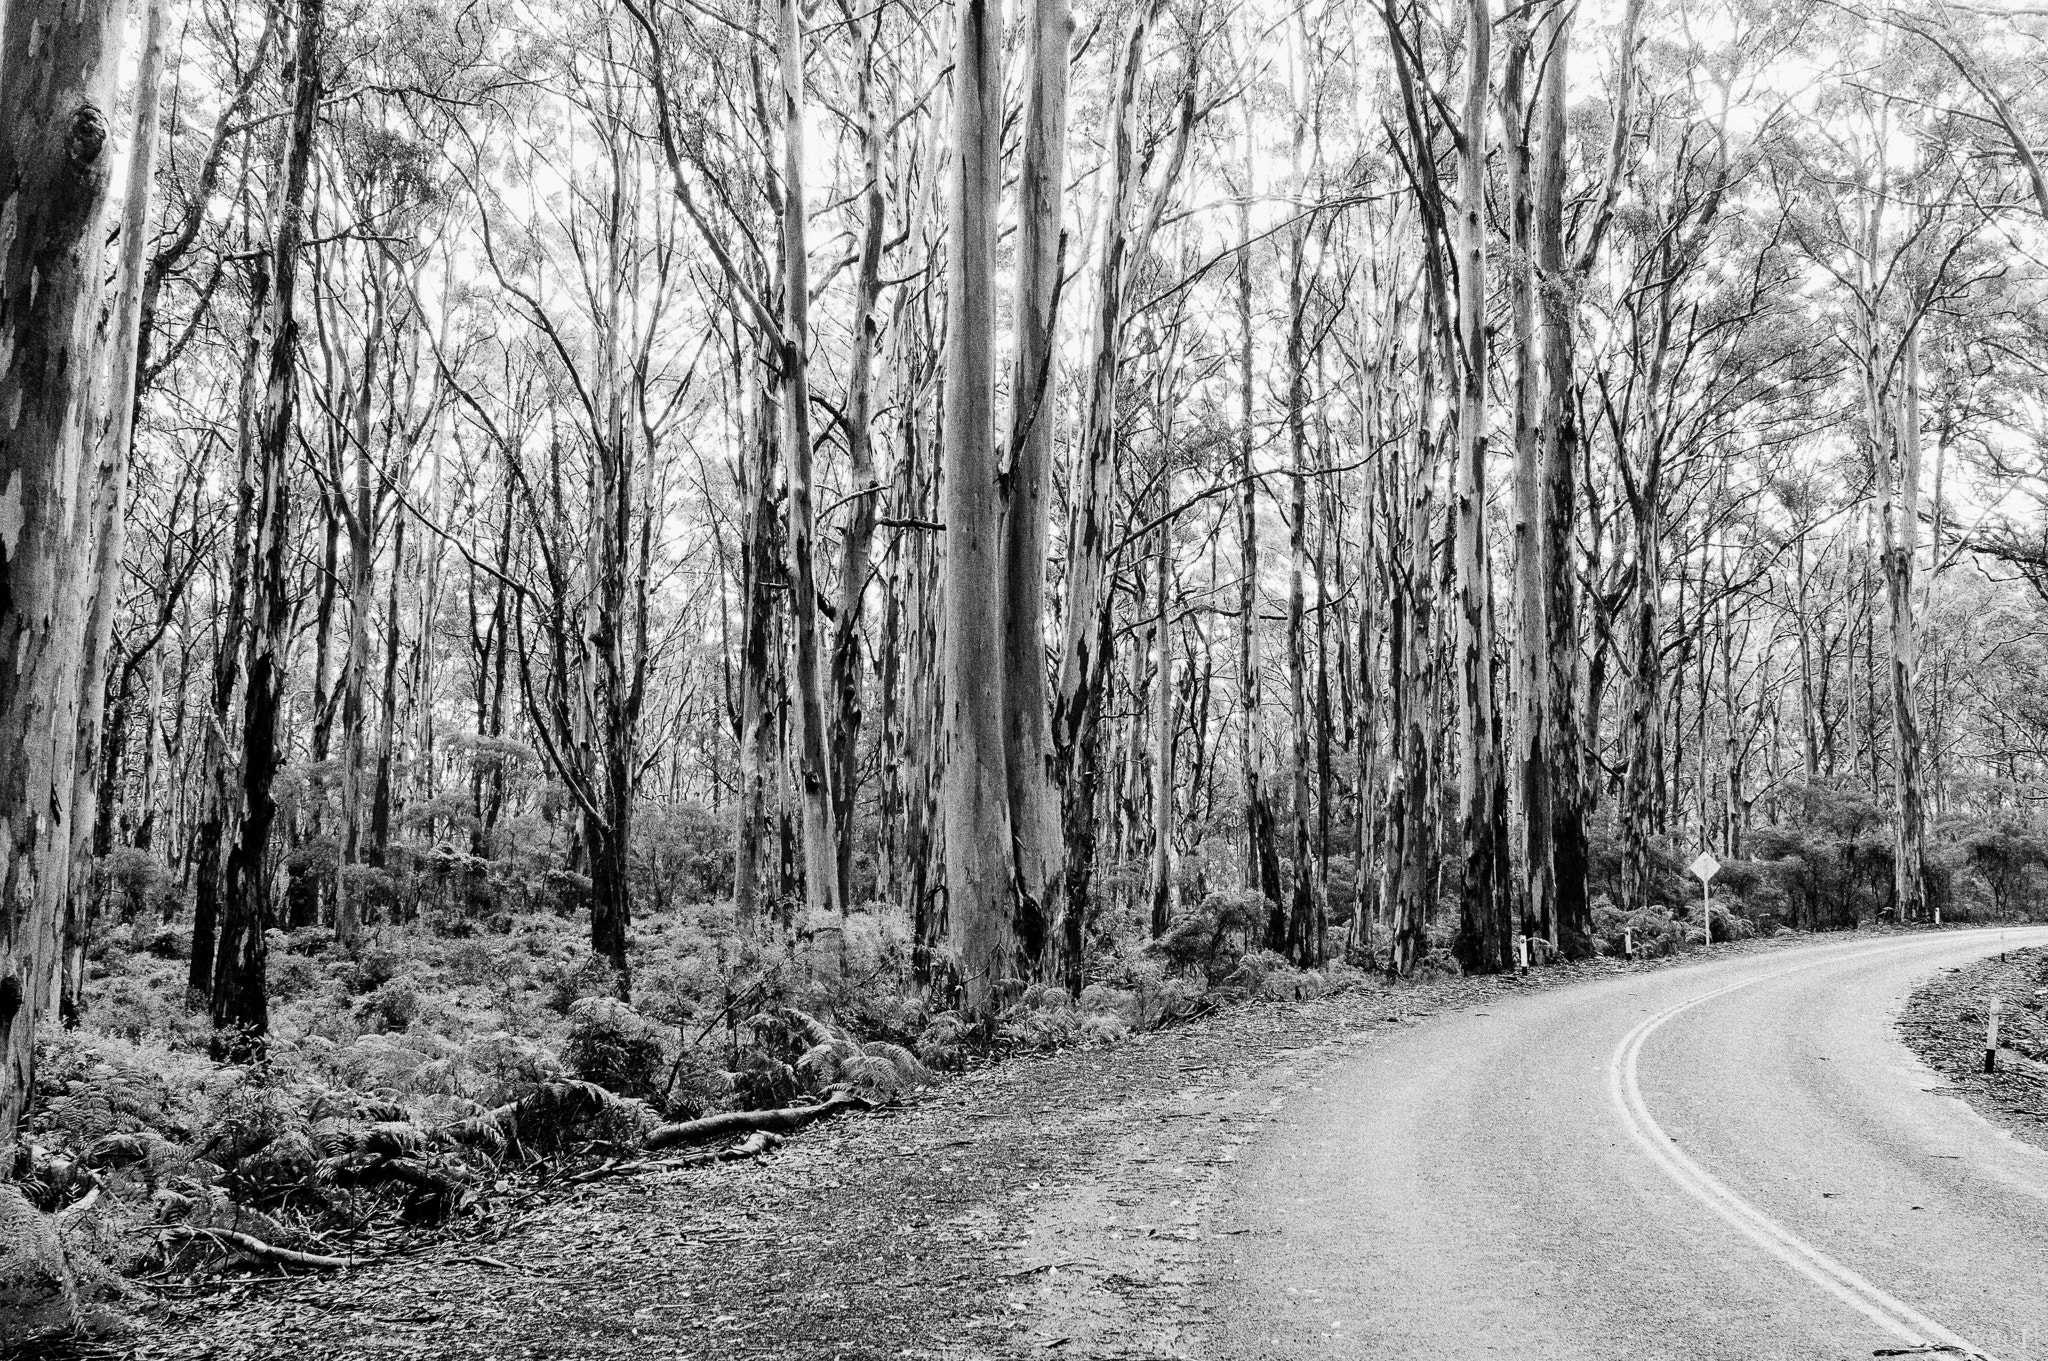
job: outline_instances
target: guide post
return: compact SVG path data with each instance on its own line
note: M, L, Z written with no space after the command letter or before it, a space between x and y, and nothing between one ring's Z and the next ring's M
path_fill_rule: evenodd
M1711 918L1710 881L1722 866L1709 852L1704 851L1688 867L1702 881L1702 915L1701 919L1705 944L1711 944Z

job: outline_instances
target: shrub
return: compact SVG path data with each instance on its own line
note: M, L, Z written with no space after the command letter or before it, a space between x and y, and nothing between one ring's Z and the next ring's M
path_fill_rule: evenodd
M410 1028L419 1015L421 1002L417 985L410 975L401 975L386 982L358 1004L358 1014L378 1029L390 1031L404 1031Z
M619 976L609 961L595 954L588 954L572 965L555 965L542 971L550 993L546 1004L554 1011L567 1015L578 1001L587 998L616 998L619 991Z
M661 1091L654 1102L672 1119L695 1119L716 1108L732 1089L732 1077L711 1053L692 1045L678 1046L676 1057L669 1066Z
M575 1075L625 1097L654 1098L665 1083L668 1067L664 1042L658 1028L625 1003L611 997L583 997L568 1008L569 1032L561 1056Z
M497 983L525 971L524 966L501 949L481 940L464 939L450 949L447 956L447 967L453 978L462 984L477 985Z
M161 917L167 904L175 903L178 882L166 866L147 851L131 847L117 847L98 864L117 906L120 918L125 922L144 915Z
M399 976L404 968L405 961L398 951L386 946L373 944L360 948L351 961L343 978L349 991L358 995L375 992Z
M270 995L276 1000L288 1000L302 995L316 988L321 978L321 972L315 962L302 956L285 953L273 953L268 956L267 978Z
M1603 952L1618 955L1623 953L1625 943L1632 944L1637 955L1660 956L1675 953L1685 938L1684 931L1665 907L1656 904L1628 914L1617 908L1605 894L1595 898L1592 904L1593 935L1600 942Z
M184 1011L169 998L150 987L146 981L131 977L111 977L100 988L87 992L87 1002L91 1024L102 1032L135 1042L150 1038L168 1038L178 1035L184 1028Z
M1197 910L1175 923L1168 933L1150 947L1175 971L1215 978L1229 975L1256 939L1268 907L1262 894L1251 890L1214 891L1204 899Z
M560 1057L536 1040L502 1031L497 1031L471 1040L463 1048L464 1061L485 1080L487 1087L480 1097L487 1106L515 1099L538 1085L564 1076L566 1071Z
M165 925L153 925L138 923L136 928L138 947L152 957L168 960L189 959L191 951L191 933L189 929Z

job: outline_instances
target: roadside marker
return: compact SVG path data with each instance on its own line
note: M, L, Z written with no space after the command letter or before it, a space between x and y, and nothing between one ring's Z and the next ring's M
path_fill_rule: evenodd
M1984 1056L1984 1073L1993 1073L1997 1071L1996 1059L1999 1043L2000 1015L2002 999L1995 996L1990 999L1988 1010L1986 1044Z
M1705 944L1711 945L1711 917L1710 882L1722 866L1710 853L1704 850L1688 867L1701 880L1703 889L1702 922Z

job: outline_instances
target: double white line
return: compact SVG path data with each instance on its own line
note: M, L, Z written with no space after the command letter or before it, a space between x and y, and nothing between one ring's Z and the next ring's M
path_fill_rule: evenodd
M1638 1082L1638 1058L1646 1040L1671 1019L1726 994L1800 970L1913 948L1914 942L1810 961L1727 985L1653 1015L1628 1032L1614 1052L1610 1066L1610 1094L1625 1127L1651 1162L1682 1188L1745 1237L1912 1348L1955 1353L1981 1361L1997 1361L1984 1350L1932 1320L1794 1234L1728 1188L1672 1142L1648 1110Z

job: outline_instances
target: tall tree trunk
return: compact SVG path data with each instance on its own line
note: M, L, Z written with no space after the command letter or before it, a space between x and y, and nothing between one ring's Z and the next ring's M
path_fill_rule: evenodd
M1460 833L1463 883L1457 956L1468 970L1494 973L1513 966L1511 905L1504 890L1507 872L1505 787L1500 759L1502 743L1494 679L1492 597L1485 530L1487 429L1486 390L1486 144L1491 17L1486 0L1468 0L1466 27L1466 84L1459 151L1458 312L1459 389L1454 504L1457 607L1456 623Z
M251 625L247 642L242 793L244 813L238 838L227 860L212 993L215 1059L245 1061L259 1054L268 1028L265 937L270 893L268 857L276 807L272 784L279 763L278 736L292 608L286 591L290 522L290 459L295 412L298 325L294 310L299 253L305 238L305 200L320 96L324 0L300 0L293 68L293 100L277 198L272 211L271 282L268 301L269 367L258 427L256 480L258 484L252 551Z
M783 330L785 390L786 547L793 649L794 774L801 803L806 906L814 916L840 916L846 908L839 889L838 851L825 697L826 678L820 643L808 357L809 351L809 289L805 187L804 48L799 0L779 0L777 12L783 101Z
M1073 24L1067 0L1033 0L1026 23L1024 146L1019 189L1015 356L1011 374L1011 422L1003 457L1000 541L1005 709L1004 756L1015 858L1018 942L1031 971L1044 975L1053 958L1052 917L1064 859L1059 806L1053 793L1054 751L1048 704L1044 628L1045 567L1058 375L1056 328L1062 262L1069 55Z
M1387 783L1382 898L1391 928L1390 973L1406 976L1426 952L1426 930L1433 907L1430 867L1436 850L1437 826L1432 774L1437 691L1435 595L1433 575L1434 487L1439 454L1424 416L1410 440L1414 451L1403 505L1389 497L1392 578L1387 632L1392 764ZM1435 396L1434 365L1422 365L1417 412L1429 413Z
M378 289L365 335L359 387L352 408L353 506L342 506L349 539L350 569L348 586L349 624L340 699L343 744L340 791L342 823L338 849L334 918L335 939L346 948L353 948L361 937L362 917L359 887L350 883L349 868L363 862L365 753L368 722L366 696L371 663L370 618L375 587L379 490L375 484L371 444L373 382L386 319L382 289ZM335 466L336 496L348 496L340 484L340 466L337 458ZM394 590L400 565L395 556L392 568Z
M861 709L860 635L879 497L871 440L873 366L878 338L877 308L880 295L885 212L882 184L883 130L875 92L874 55L881 38L882 12L875 12L874 29L864 46L859 84L866 183L862 191L863 209L846 411L847 447L852 488L841 552L839 590L831 662L831 679L836 703L831 740L838 890L843 906L851 897Z
M1311 716L1308 696L1305 583L1309 568L1307 553L1307 467L1305 343L1306 307L1304 260L1309 225L1306 219L1296 224L1290 243L1288 273L1289 318L1286 342L1288 443L1290 456L1289 587L1287 610L1287 666L1292 736L1289 770L1292 808L1293 876L1285 937L1277 946L1304 968L1320 963L1317 900L1311 862L1309 761ZM1297 113L1295 165L1299 173L1306 113ZM1298 184L1297 192L1306 193L1306 184Z
M1003 984L1016 970L1014 854L1004 749L1005 712L1004 639L1000 611L990 606L1004 597L1001 551L1000 463L993 445L995 208L999 189L1002 75L1000 10L985 0L955 0L954 151L950 173L943 471L946 534L944 667L944 829L949 929L961 974L964 1009L986 1015L1000 1004Z
M218 938L226 888L225 848L238 828L241 815L237 799L239 768L229 741L233 702L242 672L243 642L249 624L251 531L256 512L257 421L265 355L262 317L271 281L268 265L259 254L250 264L251 325L243 346L243 363L237 409L236 508L226 580L214 583L216 603L224 586L227 598L219 612L208 710L201 739L200 808L190 857L194 872L193 943L188 972L188 1003L194 1006L211 995Z
M1128 246L1125 219L1132 191L1136 101L1153 4L1148 0L1135 12L1116 61L1117 85L1111 120L1107 186L1104 192L1090 358L1082 430L1073 475L1066 549L1066 595L1057 687L1051 721L1065 848L1061 946L1069 990L1080 992L1087 922L1090 916L1097 839L1096 806L1100 783L1100 718L1112 651L1110 624L1113 593L1109 555L1119 449L1117 387L1121 350L1123 277Z
M777 432L779 418L773 385L756 380L754 426L741 448L739 486L745 516L741 550L742 629L738 734L740 774L736 833L734 907L741 926L750 927L757 920L764 868L761 848L768 829L768 786L777 744L772 668L778 552L775 478L779 452Z
M102 785L101 748L113 628L122 582L141 288L150 231L150 200L159 129L159 91L163 66L164 0L150 0L144 16L144 43L138 75L121 225L121 279L107 345L109 384L102 407L91 490L93 549L79 680L73 809L72 882L68 891L60 1002L63 1024L75 1027L84 1012L85 957L94 917L106 899L101 860L109 852L115 780L111 771ZM123 744L127 694L134 668L122 666L108 749L108 765L118 762ZM82 812L105 805L100 815L87 820Z
M1172 573L1172 525L1163 521L1158 528L1152 602L1154 618L1153 649L1157 658L1153 718L1152 850L1150 880L1150 935L1157 940L1171 927L1175 904L1175 870L1172 843L1175 770L1175 693L1172 681L1171 641L1167 615L1169 581ZM1170 479L1161 477L1161 502L1170 495Z
M86 420L93 330L98 305L102 224L113 162L110 138L124 9L108 0L11 0L0 35L0 222L0 365L0 489L0 714L0 881L0 1140L13 1140L32 1085L35 1026L49 1004L68 882L78 689L91 547L80 502L89 494Z
M1501 95L1510 202L1510 308L1514 365L1513 434L1513 604L1515 612L1510 689L1515 707L1513 766L1513 829L1520 880L1515 897L1521 933L1538 935L1556 944L1558 934L1553 832L1553 772L1550 731L1553 686L1548 569L1550 563L1540 388L1544 355L1538 351L1536 229L1531 170L1532 127L1523 87L1532 58L1530 29L1525 25L1515 28Z
M394 766L397 744L399 696L398 676L402 645L401 598L400 586L404 568L407 515L402 508L394 516L391 571L386 581L385 622L383 633L384 651L378 710L378 723L365 857L369 866L384 868L388 856L394 800Z
M1540 283L1539 332L1543 375L1540 453L1541 581L1549 685L1544 716L1551 824L1550 847L1555 940L1577 950L1591 938L1588 896L1587 761L1576 712L1582 653L1572 552L1580 442L1574 374L1573 293L1567 285L1565 244L1566 78L1573 10L1567 0L1551 0L1541 26L1546 40L1537 103L1538 144L1533 207L1537 278Z
M1241 722L1239 753L1247 837L1245 870L1247 886L1259 890L1266 901L1267 921L1263 932L1270 948L1284 940L1285 924L1272 815L1265 779L1265 748L1258 726L1260 703L1260 664L1257 629L1261 596L1259 576L1257 482L1255 463L1255 386L1252 293L1251 177L1255 153L1248 121L1245 140L1247 186L1239 205L1236 267L1238 338L1238 473L1242 486L1238 507L1240 554L1238 681Z
M1890 622L1895 838L1894 851L1896 908L1900 922L1922 919L1928 911L1925 859L1925 803L1922 772L1923 758L1917 698L1919 655L1914 596L1921 472L1919 329L1915 323L1905 337L1898 414L1884 442L1873 447L1880 473L1884 581Z
M1620 811L1623 851L1620 883L1622 908L1632 912L1648 907L1652 838L1661 819L1663 751L1661 613L1663 527L1658 488L1648 483L1632 498L1635 561L1629 591L1629 642L1633 650L1624 720L1624 748L1627 752Z

